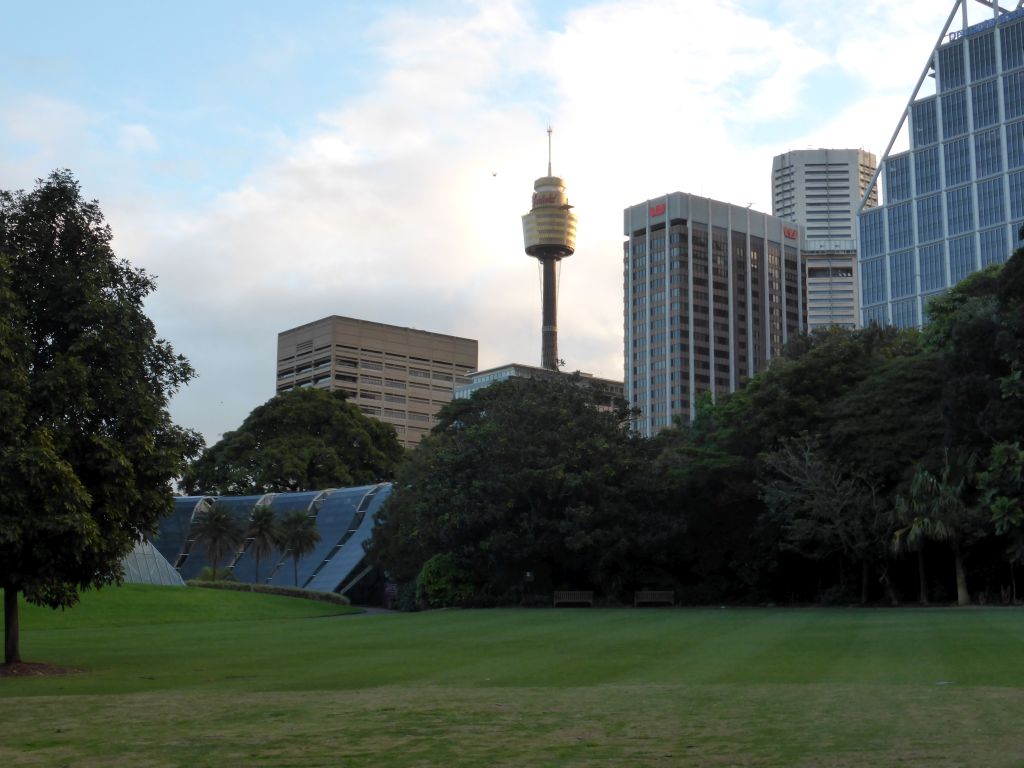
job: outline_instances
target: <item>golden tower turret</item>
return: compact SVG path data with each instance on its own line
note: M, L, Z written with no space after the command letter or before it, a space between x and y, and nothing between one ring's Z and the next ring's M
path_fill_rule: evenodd
M551 170L551 127L548 131L548 174L535 181L531 211L522 216L525 252L540 261L543 271L542 346L542 367L557 371L559 363L557 351L557 277L556 266L560 260L573 254L575 250L576 230L576 215L572 212L565 193L565 184L561 178L553 176Z

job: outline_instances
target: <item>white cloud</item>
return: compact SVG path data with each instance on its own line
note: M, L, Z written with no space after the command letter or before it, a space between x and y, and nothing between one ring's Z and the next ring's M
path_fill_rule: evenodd
M149 152L159 150L159 143L156 138L146 126L141 124L122 125L118 130L118 145L121 150L131 153L138 152Z
M395 11L373 31L383 57L376 78L360 97L321 113L318 122L205 208L176 212L155 201L115 199L107 205L120 253L159 275L159 289L147 305L159 328L196 366L202 377L174 401L175 416L182 424L201 427L210 439L239 424L249 410L272 395L277 332L333 313L478 338L481 367L540 359L540 296L536 265L523 253L520 217L528 208L534 179L546 170L545 124L554 122L554 172L565 177L580 220L578 251L561 265L560 354L570 366L610 377L622 377L621 221L623 207L678 189L769 210L771 155L793 145L884 146L939 26L931 0L864 8L862 3L834 3L810 15L805 3L779 4L781 21L756 17L739 2L604 2L576 9L561 30L540 30L529 6L514 2L464 4L448 16ZM833 116L808 109L813 79L829 68L845 70L851 92L848 104ZM125 150L157 149L157 141L144 125L122 126ZM778 129L800 116L801 121L780 148Z

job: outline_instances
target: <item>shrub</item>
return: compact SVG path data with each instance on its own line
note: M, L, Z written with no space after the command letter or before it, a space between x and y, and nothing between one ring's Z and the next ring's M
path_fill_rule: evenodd
M213 581L197 579L187 581L187 586L234 591L240 591L300 598L340 605L351 605L348 597L336 593L302 589L303 588L272 586L274 585L241 583L236 581Z
M216 580L214 577L214 570L209 566L205 566L200 571L193 581L212 582L222 582L237 583L237 579L229 569L219 567L216 571Z
M454 557L449 554L438 554L433 556L425 563L418 576L416 594L417 599L434 608L466 605L473 597L475 591L468 573L458 565Z

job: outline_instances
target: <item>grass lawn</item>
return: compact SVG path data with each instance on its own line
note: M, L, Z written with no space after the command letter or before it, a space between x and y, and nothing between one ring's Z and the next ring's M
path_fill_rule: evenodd
M42 766L565 766L1024 766L1024 613L1017 609L606 609L444 611L409 615L342 615L342 607L271 596L192 589L126 587L88 594L80 606L63 614L26 607L22 613L24 658L82 669L76 674L44 678L0 678L0 766Z

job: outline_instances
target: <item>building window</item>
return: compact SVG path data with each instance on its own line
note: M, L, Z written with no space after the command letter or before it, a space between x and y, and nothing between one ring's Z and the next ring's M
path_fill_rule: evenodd
M913 133L913 146L916 148L935 143L938 141L936 113L936 98L932 98L912 104Z
M1002 66L1004 71L1024 66L1024 23L1017 22L1002 28L1000 33L1001 39Z
M908 296L914 293L914 267L912 251L904 251L890 255L890 296L894 299Z
M921 292L934 291L945 287L945 265L943 245L939 243L919 248L919 252Z
M886 309L884 305L876 307L866 308L862 310L864 325L869 326L873 324L882 326L887 324Z
M975 134L975 163L977 178L983 178L1003 171L1000 133L999 129L995 129Z
M970 180L970 159L968 139L964 138L944 143L946 186L953 186L965 183Z
M909 199L911 195L909 155L905 154L900 156L890 157L886 163L886 194L889 202L898 202Z
M966 186L946 191L947 234L951 236L964 233L973 229L973 212L971 203L970 186Z
M1007 124L1006 128L1008 164L1010 169L1024 167L1024 121Z
M889 249L894 250L911 247L913 243L913 233L911 207L911 203L904 203L899 205L894 205L888 208L889 226L888 234L889 240Z
M975 130L995 125L998 121L998 100L997 81L994 79L978 84L972 88L973 125Z
M962 135L967 132L967 114L966 91L960 90L941 97L942 101L942 122L943 138L947 139Z
M956 284L975 271L975 259L974 236L961 237L949 241L950 267L952 283Z
M989 265L1002 263L1007 259L1008 253L1004 226L980 232L980 246L981 266L984 267Z
M939 174L938 147L931 147L914 153L915 182L916 194L920 195L939 190Z
M864 305L876 304L886 300L885 291L885 264L883 258L877 258L862 262L862 291Z
M1024 217L1024 172L1009 173L1010 216L1015 219Z
M892 309L893 325L900 328L908 328L917 326L917 303L915 299L893 303Z
M918 242L927 242L939 239L943 236L941 198L939 194L917 199L917 226Z
M990 32L983 35L978 35L969 39L970 60L971 78L972 82L984 79L993 76L996 72L995 57L994 32Z
M882 209L878 208L862 213L860 219L862 253L866 256L877 256L884 252L884 220L882 216Z
M977 190L978 206L978 227L989 227L1004 222L1003 178L995 178L978 184Z
M964 54L963 43L945 46L939 50L938 62L940 89L944 92L965 85Z

